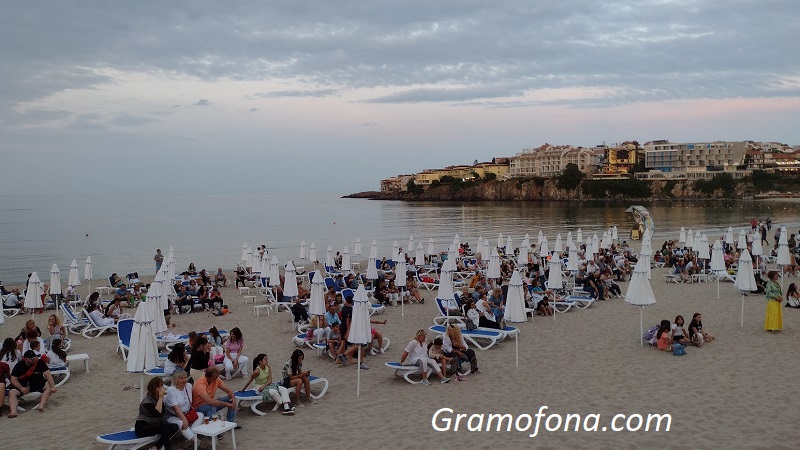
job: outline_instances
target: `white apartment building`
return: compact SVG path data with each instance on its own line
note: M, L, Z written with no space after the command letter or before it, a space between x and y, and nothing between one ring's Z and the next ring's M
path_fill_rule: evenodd
M563 146L554 146L547 143L538 148L532 149L526 149L511 158L510 167L507 177L540 177L547 178L559 176L569 163L576 164L583 173L591 173L597 170L600 158L597 151L581 147Z
M692 143L674 143L664 140L647 142L644 146L645 158L645 166L649 173L636 174L637 178L662 178L666 179L709 178L720 172L728 172L737 178L747 175L750 171L741 168L745 165L745 158L748 147L748 142L727 142L723 141Z

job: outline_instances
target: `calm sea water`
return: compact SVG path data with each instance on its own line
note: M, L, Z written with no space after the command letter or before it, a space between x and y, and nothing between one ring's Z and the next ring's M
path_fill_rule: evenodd
M552 240L557 234L581 228L585 236L618 224L622 238L631 224L631 217L624 211L631 205L588 202L514 202L442 203L374 201L359 199L342 199L330 194L296 195L181 196L0 196L0 279L7 285L23 283L30 271L38 271L42 279L48 283L51 264L58 264L65 283L72 258L78 261L82 278L84 261L91 254L95 279L103 279L115 271L121 275L135 271L142 274L154 272L152 257L158 247L165 252L171 244L175 249L178 269L184 269L192 260L199 268L232 270L241 254L242 243L247 242L253 247L263 244L284 263L288 258L299 262L299 242L315 243L319 259L324 259L328 244L340 252L347 245L352 253L357 236L361 238L365 259L372 239L377 241L380 256L389 256L393 240L405 249L410 234L426 246L429 238L434 237L437 251L444 251L456 233L475 248L479 235L496 243L498 234L511 235L516 246L527 232L534 239L540 229ZM796 202L684 202L643 204L651 209L656 225L655 239L676 238L681 225L709 234L709 239L718 237L726 226L748 227L751 217L771 217L774 224L786 224L793 233L800 227L800 213Z

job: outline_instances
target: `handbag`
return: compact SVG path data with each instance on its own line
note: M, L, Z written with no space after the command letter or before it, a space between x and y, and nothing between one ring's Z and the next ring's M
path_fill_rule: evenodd
M190 425L199 418L197 411L193 408L189 407L191 408L185 413L185 416L187 420Z
M288 389L289 388L291 387L291 382L290 377L285 377L282 381L282 386Z

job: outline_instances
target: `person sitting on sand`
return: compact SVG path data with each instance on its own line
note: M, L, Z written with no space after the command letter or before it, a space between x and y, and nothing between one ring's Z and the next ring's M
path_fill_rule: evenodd
M700 347L706 343L711 342L715 339L713 336L703 330L702 317L700 313L695 313L689 325L689 338L694 346Z
M679 343L683 345L689 345L691 342L687 336L686 328L685 330L684 325L684 319L682 315L678 315L675 319L671 326L671 339L673 343Z
M672 341L670 337L670 322L667 320L662 320L659 326L656 336L657 347L663 351L672 351Z
M228 285L227 279L221 267L220 266L214 276L214 286L216 287L220 287L220 286L224 287Z
M406 291L408 292L409 298L414 300L419 303L423 303L422 295L418 288L416 278L413 273L408 273L406 280Z
M405 348L400 360L400 365L417 365L421 373L423 385L430 385L428 378L429 369L432 369L439 377L442 383L446 383L451 380L443 374L438 363L434 360L428 357L427 349L424 344L426 341L426 331L421 329L417 331L413 340L410 341Z
M29 350L24 353L22 360L17 363L11 371L11 387L9 393L9 403L10 411L9 418L14 418L18 416L18 398L31 392L38 392L42 393L36 408L38 411L43 412L51 395L58 392L49 369L45 362L38 358L33 350Z
M274 379L272 370L266 354L261 353L256 356L253 361L253 370L247 382L241 391L245 391L250 384L255 381L256 391L262 395L262 399L266 401L270 398L282 407L281 413L284 415L294 415L295 412L290 402L289 393L288 389L283 386L280 381Z
M798 293L797 285L795 283L791 283L787 289L786 296L787 302L784 307L800 308L800 293Z

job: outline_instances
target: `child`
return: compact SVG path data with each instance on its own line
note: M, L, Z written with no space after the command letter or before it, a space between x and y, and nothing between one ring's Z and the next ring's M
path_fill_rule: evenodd
M440 338L436 338L431 345L428 350L428 356L438 362L441 366L443 375L447 376L448 372L447 367L454 358L449 358L444 355L442 350L443 340Z
M657 345L659 350L666 351L672 351L672 341L670 337L670 322L667 320L662 320L657 333Z
M688 345L690 341L687 336L687 333L684 327L684 320L683 316L679 315L675 317L675 322L671 326L671 339L673 343L679 343L683 345Z

